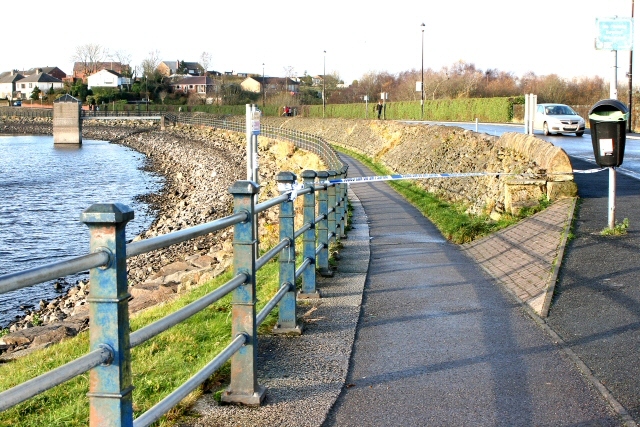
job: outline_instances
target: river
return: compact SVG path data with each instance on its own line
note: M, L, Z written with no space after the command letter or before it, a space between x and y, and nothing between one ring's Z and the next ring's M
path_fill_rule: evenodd
M0 136L0 257L0 275L24 270L87 253L89 246L89 235L87 226L79 221L80 213L94 203L120 202L132 208L136 218L128 224L126 230L128 241L148 228L155 215L139 196L159 191L163 183L161 176L143 170L146 160L145 156L126 147L104 141L84 140L81 146L67 146L53 145L53 136ZM32 306L37 307L40 300L51 300L60 294L54 288L54 281L0 295L0 328L6 327L16 316L20 316ZM75 284L77 280L89 278L87 273L65 278L67 285Z

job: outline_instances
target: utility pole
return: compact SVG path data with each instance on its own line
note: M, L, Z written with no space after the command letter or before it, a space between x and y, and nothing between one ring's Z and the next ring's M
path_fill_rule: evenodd
M633 102L633 90L632 77L633 55L633 50L630 50L629 70L628 74L629 90L628 88L629 94L629 104L628 106L629 110L629 114L627 122L627 131L631 133L633 128L632 124L633 108L632 110ZM631 16L632 22L634 17L634 0L631 0Z
M421 120L425 119L424 118L424 92L425 94L424 87L424 30L425 24L423 23L421 25L422 29L422 33L421 56Z

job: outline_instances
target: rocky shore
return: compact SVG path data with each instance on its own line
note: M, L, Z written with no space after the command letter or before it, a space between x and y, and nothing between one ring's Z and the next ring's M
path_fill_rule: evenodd
M160 193L144 196L145 201L156 214L156 218L148 230L137 236L135 240L148 238L187 228L229 215L232 209L232 198L227 190L236 180L246 179L246 138L244 134L206 127L182 125L160 131L158 125L147 121L84 121L83 126L83 139L108 140L131 148L147 156L147 170L164 175L165 183ZM130 291L132 298L129 303L132 313L166 300L218 275L231 265L231 231L228 229L163 249L131 258L127 262ZM66 293L52 301L41 301L39 307L11 325L8 334L0 338L0 361L7 361L80 332L88 327L88 307L85 302L90 289L89 284L80 282L70 287ZM277 195L275 176L281 170L290 170L295 173L321 167L317 158L295 150L291 144L260 139L260 163L261 201ZM17 118L0 118L0 134L52 134L51 119ZM272 211L259 219L263 224L275 220L278 213ZM268 245L271 237L265 234L268 227L261 227L261 241Z

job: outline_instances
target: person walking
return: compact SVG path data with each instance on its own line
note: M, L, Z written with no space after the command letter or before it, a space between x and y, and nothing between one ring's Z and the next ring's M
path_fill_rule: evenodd
M382 100L379 100L378 104L376 105L377 117L379 121L381 118L382 113L383 109L383 104Z

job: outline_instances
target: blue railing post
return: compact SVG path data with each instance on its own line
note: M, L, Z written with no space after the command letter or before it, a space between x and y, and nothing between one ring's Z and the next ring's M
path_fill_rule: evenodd
M343 183L340 184L342 197L343 203L342 201L343 207L342 213L343 215L342 220L340 225L341 231L342 238L346 238L345 228L346 228L348 221L348 184ZM344 165L342 169L342 177L347 178L348 165Z
M332 184L328 189L328 205L330 212L328 218L328 225L329 241L331 241L331 237L335 241L339 239L339 237L336 233L336 213L337 209L336 202L336 186L339 184ZM335 179L337 175L337 172L330 170L328 172L329 176L329 180Z
M344 227L344 220L346 212L346 205L345 207L346 200L344 192L344 188L346 184L342 183L336 184L336 234L339 239L345 238ZM338 173L336 178L341 179L345 178L344 169L341 169Z
M233 291L232 300L232 332L233 338L243 333L247 338L245 345L231 357L231 377L230 384L221 397L224 402L245 404L251 406L259 406L265 395L265 388L257 384L257 336L256 313L256 288L255 265L257 253L255 203L255 199L260 187L253 181L236 181L229 191L234 197L234 213L247 213L247 220L234 226L233 248L234 252L234 269L235 275L244 274L248 277L244 284Z
M321 247L316 260L318 272L324 277L333 277L333 271L329 268L328 257L329 238L328 221L328 193L326 181L328 180L330 174L326 171L318 171L317 176L319 181L318 204L318 215L322 217L317 226L318 234L318 243Z
M298 294L299 299L319 298L320 294L316 289L315 271L316 257L316 235L315 224L310 229L304 232L303 237L303 258L312 260L309 267L304 270L302 274L302 286L301 290ZM303 202L303 218L304 224L314 224L316 212L315 195L315 190L304 195ZM313 188L317 174L312 170L306 170L301 173L305 188Z
M301 326L297 325L295 272L296 268L296 255L294 234L295 230L294 218L295 216L293 199L290 199L280 204L279 220L279 241L289 239L289 246L283 249L279 256L279 273L280 287L288 286L289 290L279 302L279 317L278 324L274 327L273 332L277 334L301 334L302 330ZM280 172L277 176L277 180L281 194L286 193L291 190L296 180L296 175L290 172Z
M82 213L80 220L89 226L90 233L90 252L105 251L110 254L109 264L105 267L91 269L90 274L91 293L87 299L89 306L90 332L90 351L107 346L113 354L113 359L110 363L93 368L90 372L90 387L88 395L90 404L90 417L89 426L94 427L126 427L133 426L131 362L130 352L128 300L130 296L127 289L126 246L125 228L128 221L134 219L134 213L128 206L117 204L94 204Z

